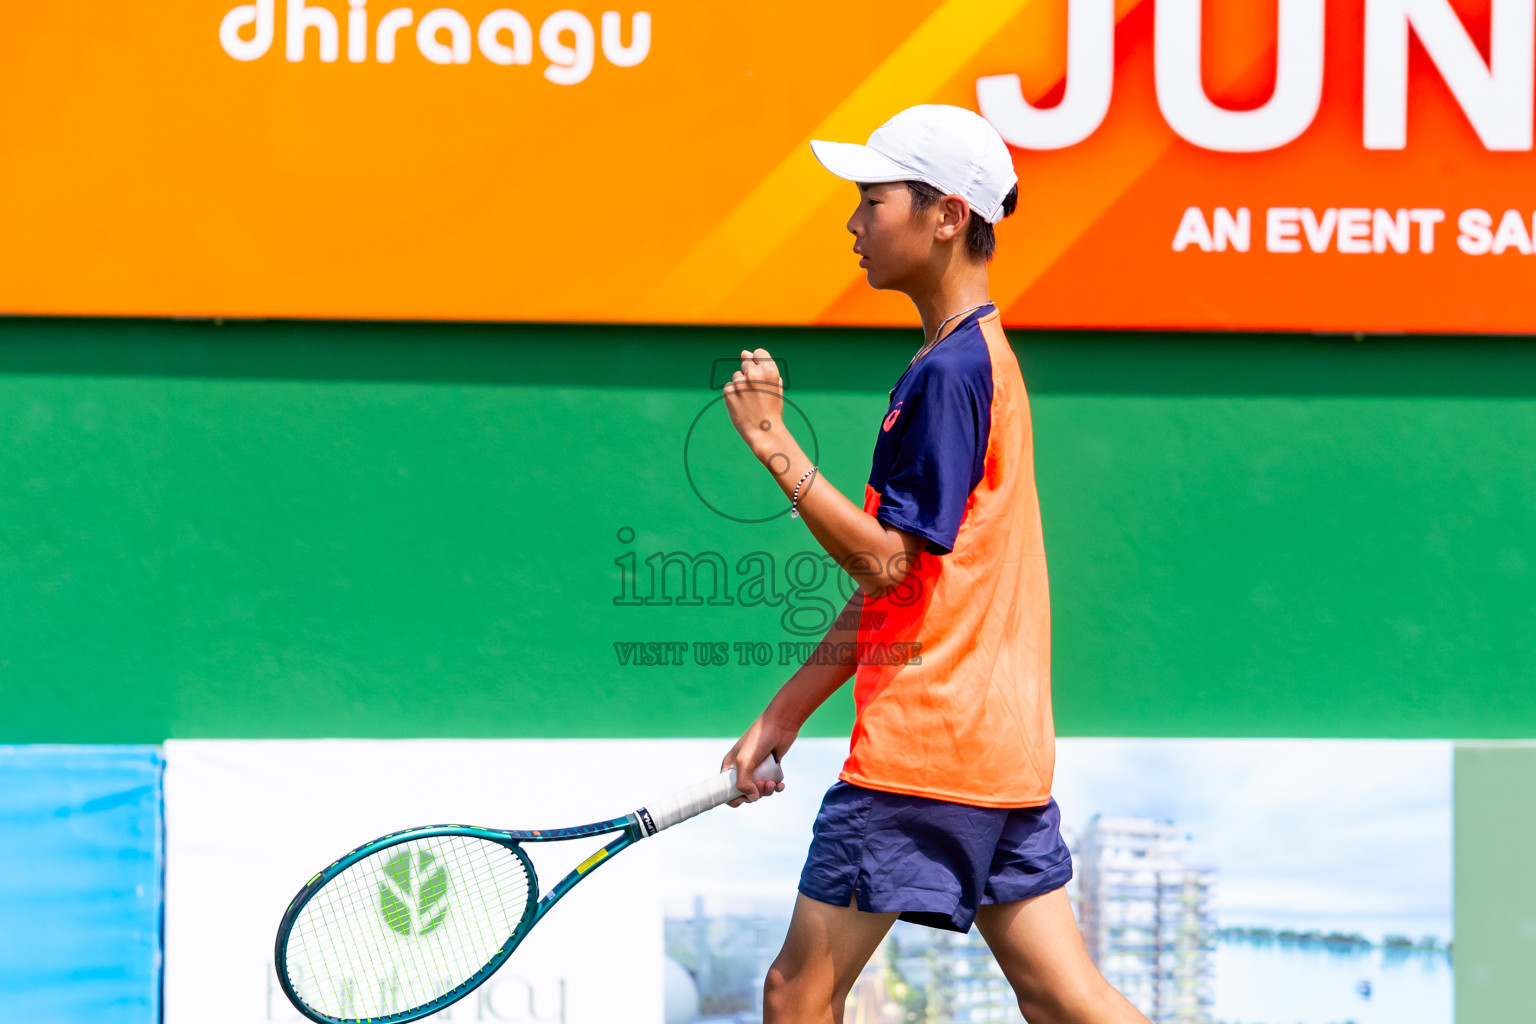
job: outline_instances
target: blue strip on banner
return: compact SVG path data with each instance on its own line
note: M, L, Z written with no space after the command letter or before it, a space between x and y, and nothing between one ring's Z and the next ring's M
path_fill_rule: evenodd
M163 893L162 791L163 759L153 746L0 746L0 1021L72 1024L152 1024L159 1020L162 899Z

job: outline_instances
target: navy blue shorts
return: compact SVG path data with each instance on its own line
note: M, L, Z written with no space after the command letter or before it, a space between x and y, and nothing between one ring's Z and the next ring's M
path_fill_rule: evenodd
M798 890L811 899L846 908L856 893L858 909L868 912L900 912L900 919L940 929L968 932L979 906L1021 900L1059 888L1072 877L1071 856L1059 830L1060 813L1054 799L1041 806L1018 808L985 808L867 789L839 781L827 791L813 828L813 838Z

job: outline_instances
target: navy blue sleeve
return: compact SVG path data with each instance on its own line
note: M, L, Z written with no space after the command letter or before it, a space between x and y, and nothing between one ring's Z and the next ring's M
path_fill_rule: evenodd
M970 494L982 476L990 418L990 378L983 385L972 376L947 367L926 374L922 388L901 418L903 429L875 519L927 539L927 552L943 556L952 550Z

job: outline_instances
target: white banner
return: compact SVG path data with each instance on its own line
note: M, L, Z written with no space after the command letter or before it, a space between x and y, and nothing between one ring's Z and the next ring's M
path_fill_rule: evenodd
M1068 889L1091 952L1112 982L1147 1011L1157 999L1158 958L1142 963L1135 936L1097 929L1092 921L1179 914L1191 984L1182 1012L1219 1020L1282 1019L1303 1024L1447 1024L1451 1019L1451 745L1436 741L1073 739L1059 742L1055 793L1079 869ZM300 1022L277 986L271 963L277 922L298 888L319 869L362 842L401 828L442 822L516 828L562 827L615 817L711 775L730 739L175 741L166 744L166 1024ZM760 1021L762 979L784 939L817 807L846 755L846 740L805 739L785 758L786 792L748 807L715 810L622 853L574 889L485 986L434 1020L577 1024L693 1024ZM950 1000L957 992L932 989L987 983L989 1019L1015 1019L1007 985L978 942L900 923L855 987L855 999L907 992L910 1014L927 998ZM601 844L599 839L527 847L546 890ZM1168 905L1127 896L1120 875L1155 870L1178 883Z
M526 829L571 826L618 816L714 773L730 741L722 740L400 740L222 741L167 742L166 1024L248 1024L301 1021L278 987L272 965L275 932L284 909L303 883L345 851L387 832L422 824L455 823ZM810 820L842 757L828 749L804 784L752 807L709 812L726 820L708 828L691 821L622 853L571 891L488 983L435 1020L661 1024L663 1017L663 898L678 872L707 853L723 874L751 882L758 863L799 865L810 837ZM607 839L602 839L527 846L545 891ZM786 910L795 897L793 876L772 880Z

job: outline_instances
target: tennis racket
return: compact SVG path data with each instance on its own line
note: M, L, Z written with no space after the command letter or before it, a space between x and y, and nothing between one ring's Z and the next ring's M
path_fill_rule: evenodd
M734 769L615 819L575 827L527 831L438 824L385 835L345 854L305 883L284 913L277 933L274 961L282 990L302 1015L320 1024L411 1022L449 1006L480 986L499 968L551 908L591 871L634 843L741 795ZM540 898L538 877L521 844L570 840L619 832ZM772 755L753 772L756 780L782 781L783 773Z

